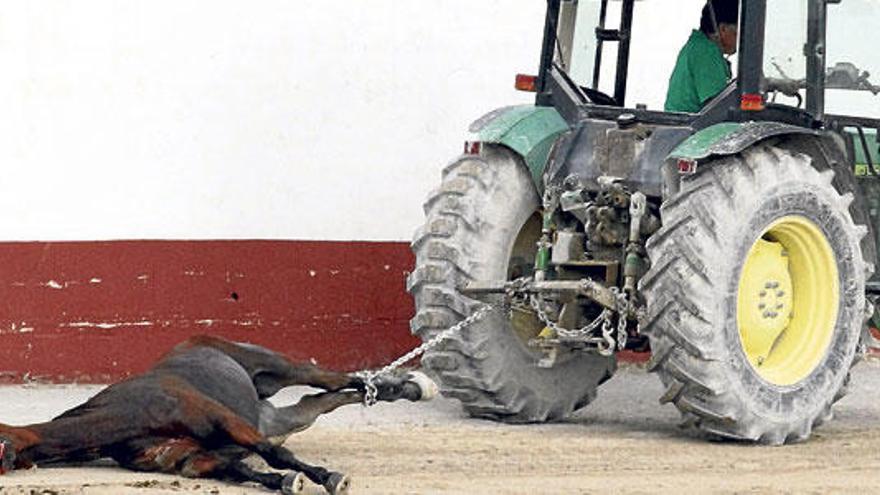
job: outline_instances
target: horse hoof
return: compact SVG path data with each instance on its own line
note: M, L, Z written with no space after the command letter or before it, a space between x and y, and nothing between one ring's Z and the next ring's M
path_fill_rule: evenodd
M324 485L325 488L330 495L343 495L347 494L350 486L350 478L340 473L331 473L330 477Z
M419 371L411 371L409 373L408 380L416 384L421 391L421 396L418 400L425 401L431 400L438 395L438 386L434 381L425 374Z
M303 473L299 472L290 472L285 475L282 481L281 491L285 495L294 495L302 493L305 487L305 477Z

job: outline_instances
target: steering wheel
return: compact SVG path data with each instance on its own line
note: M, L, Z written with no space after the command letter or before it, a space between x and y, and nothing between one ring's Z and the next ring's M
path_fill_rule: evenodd
M801 108L803 102L803 98L800 93L800 90L806 88L806 82L802 79L778 78L764 78L764 91L765 99L774 103L778 93L782 93L783 95L797 99L797 108ZM772 93L773 95L772 99L766 98Z
M590 88L581 86L580 88L585 94L591 102L598 105L607 106L620 106L616 100L612 97L600 91Z

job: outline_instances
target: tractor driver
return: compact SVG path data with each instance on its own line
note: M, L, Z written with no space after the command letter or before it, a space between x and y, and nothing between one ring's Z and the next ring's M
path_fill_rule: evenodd
M665 111L696 113L710 100L719 94L727 85L732 76L730 65L724 56L735 54L737 47L739 8L739 0L708 0L702 11L702 16L699 30L694 30L679 54L675 68L671 76L665 106Z

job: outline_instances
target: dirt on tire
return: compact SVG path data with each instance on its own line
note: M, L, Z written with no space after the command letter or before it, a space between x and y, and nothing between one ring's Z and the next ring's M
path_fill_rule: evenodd
M475 313L480 304L459 290L468 281L504 281L530 274L534 267L541 221L538 211L540 200L530 173L520 157L511 151L500 146L486 146L480 156L463 156L445 168L441 186L430 194L425 206L426 222L415 234L412 245L417 265L407 281L417 312L410 323L414 333L425 341ZM595 398L598 387L614 373L617 358L588 354L577 354L562 359L550 369L537 365L543 355L526 344L544 327L530 310L524 312L534 323L518 328L507 311L492 311L459 331L423 357L422 364L438 382L444 395L458 399L472 416L514 423L542 422L558 420L587 405Z
M647 302L647 314L640 330L649 338L653 354L650 368L658 373L666 388L662 401L674 403L696 428L727 438L771 444L804 441L829 415L833 403L845 394L849 371L856 358L868 315L864 287L872 268L863 262L862 243L869 231L865 225L855 225L849 211L854 196L838 190L834 184L835 172L809 156L764 143L747 150L740 155L723 158L683 182L681 191L662 205L663 227L650 238L646 246L653 265L640 282L640 289ZM771 342L774 352L755 358L755 350L746 351L744 328L764 328L758 315L753 323L743 323L743 317L765 306L760 300L772 286L775 275L763 274L760 287L744 283L750 254L759 241L791 254L791 270L786 260L784 273L800 294L788 307L779 303L773 311L782 311L787 319ZM791 241L769 229L789 222L808 225L818 233L816 239ZM804 262L804 245L825 246L829 254L827 260ZM826 341L797 330L814 323L827 333ZM812 279L820 270L803 266L830 266L835 270L828 280ZM806 286L829 291L809 298ZM826 322L814 308L830 308ZM777 317L777 313L764 310L763 322ZM784 376L801 363L800 376Z

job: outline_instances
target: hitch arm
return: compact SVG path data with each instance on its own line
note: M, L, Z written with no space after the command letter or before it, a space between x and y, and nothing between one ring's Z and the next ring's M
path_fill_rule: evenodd
M486 296L510 293L543 294L551 293L559 295L565 298L585 297L608 309L617 310L617 297L610 289L599 283L588 279L578 280L530 281L524 282L520 280L508 282L488 281L477 281L471 282L459 289L463 294L474 299L485 300Z

